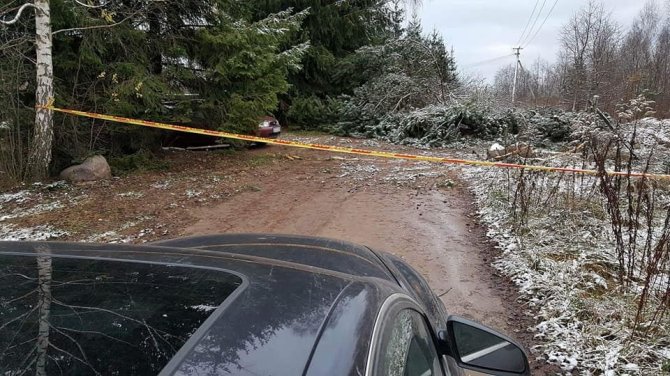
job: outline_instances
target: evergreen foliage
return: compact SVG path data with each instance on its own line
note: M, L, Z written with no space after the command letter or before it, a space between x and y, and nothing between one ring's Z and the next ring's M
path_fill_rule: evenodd
M340 132L346 134L359 134L372 135L393 134L392 139L405 137L418 138L420 133L436 131L436 127L451 123L446 113L453 114L455 118L470 118L469 107L457 106L452 108L452 92L459 86L453 54L447 50L441 36L436 31L425 37L418 21L414 20L405 28L397 28L394 35L382 45L362 47L351 62L370 79L355 90L353 95L347 97L342 112L342 120L339 125Z
M99 8L82 7L71 0L55 0L51 2L54 46L53 51L56 102L59 106L104 113L248 133L256 127L260 117L273 112L278 107L279 95L289 91L288 75L301 70L301 60L309 48L309 40L295 42L309 11L293 12L290 7L252 20L252 4L228 0L167 0L163 1L133 0L110 2ZM12 128L3 138L11 137L26 143L33 116L35 68L30 57L33 52L30 40L34 39L29 12L19 25L2 26L0 81L0 120ZM88 154L100 152L114 156L159 147L161 131L56 115L53 172ZM2 161L22 159L23 150L15 149L3 156Z
M398 117L428 107L448 104L453 89L458 86L453 56L438 33L424 35L418 21L405 22L405 2L401 0L254 0L242 2L231 0L129 0L105 2L100 7L85 7L72 0L52 0L51 4L53 33L53 58L56 102L58 106L109 114L246 133L252 132L261 116L274 115L286 126L334 131L354 133L369 125L406 128L413 120ZM0 27L0 109L1 137L7 146L0 150L0 167L20 180L26 151L22 146L29 141L34 114L34 16L27 12L17 24ZM101 153L113 158L156 148L162 139L160 131L56 114L52 172L57 172L71 163L92 154ZM0 7L0 15L8 9Z

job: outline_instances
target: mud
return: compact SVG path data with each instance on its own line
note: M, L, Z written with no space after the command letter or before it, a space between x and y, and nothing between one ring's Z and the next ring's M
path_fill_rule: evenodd
M319 172L333 165L333 161L288 163L283 172L262 177L254 182L255 189L240 194L228 201L212 207L195 209L189 213L196 221L184 230L184 235L195 235L236 232L253 232L295 234L337 238L365 245L392 253L406 260L424 275L433 289L438 293L450 312L480 321L514 335L507 321L509 314L495 285L492 271L487 262L487 241L481 230L473 220L471 197L459 187L442 189L414 183L410 185L376 184L367 179L356 182L356 176L321 178ZM392 180L394 176L404 172L391 162L362 160L354 162L361 166L373 164L381 171L375 173L374 182ZM309 153L303 153L303 158L309 158ZM442 176L448 176L446 169Z

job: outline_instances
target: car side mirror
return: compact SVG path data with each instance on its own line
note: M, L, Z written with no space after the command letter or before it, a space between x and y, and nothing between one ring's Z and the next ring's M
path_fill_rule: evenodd
M449 316L447 320L447 330L438 333L439 338L448 348L448 355L452 356L459 367L486 374L506 376L511 375L531 375L527 357L521 346L513 340L498 332L475 322L456 316Z

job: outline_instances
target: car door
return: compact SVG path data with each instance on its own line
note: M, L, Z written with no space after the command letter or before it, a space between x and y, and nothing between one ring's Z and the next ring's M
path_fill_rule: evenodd
M379 312L373 333L366 375L371 376L439 376L447 375L442 365L437 349L434 333L421 308L409 297L403 294L395 294L388 298Z

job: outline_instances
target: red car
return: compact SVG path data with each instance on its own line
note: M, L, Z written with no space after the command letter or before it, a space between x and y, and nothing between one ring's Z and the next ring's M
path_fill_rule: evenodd
M258 130L256 132L256 136L260 137L269 138L278 138L281 132L281 128L280 124L276 118L269 116L265 116L260 121Z

